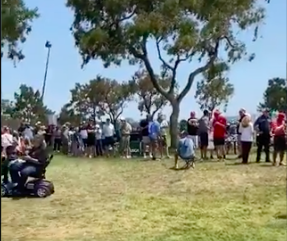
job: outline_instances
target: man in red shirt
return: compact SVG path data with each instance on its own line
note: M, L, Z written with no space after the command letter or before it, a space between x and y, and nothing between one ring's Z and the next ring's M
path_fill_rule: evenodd
M279 153L280 160L279 165L284 165L283 161L284 159L284 155L287 148L286 141L286 131L285 114L283 113L279 113L275 121L272 122L271 126L271 130L272 134L274 137L273 146L274 144L273 161L273 165L276 166L277 164L277 156Z
M226 119L218 110L214 112L213 131L213 135L214 145L217 153L217 157L220 159L225 158L225 140L227 121Z

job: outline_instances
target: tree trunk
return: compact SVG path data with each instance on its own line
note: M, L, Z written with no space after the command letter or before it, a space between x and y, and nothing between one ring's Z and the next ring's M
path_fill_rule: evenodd
M172 149L176 149L177 145L178 133L178 122L180 110L180 103L178 101L174 101L172 104L172 112L170 118L170 135L171 147Z

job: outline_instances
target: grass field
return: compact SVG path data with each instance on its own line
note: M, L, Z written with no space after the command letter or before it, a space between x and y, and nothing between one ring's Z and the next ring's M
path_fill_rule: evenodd
M168 169L173 165L172 160L157 162L133 160L90 160L55 157L48 171L47 178L55 183L56 193L52 196L45 199L27 199L15 200L2 198L2 241L121 241L244 241L286 241L286 169L282 167L272 167L264 164L234 165L231 161L227 163L198 163L195 170L183 171L176 171Z

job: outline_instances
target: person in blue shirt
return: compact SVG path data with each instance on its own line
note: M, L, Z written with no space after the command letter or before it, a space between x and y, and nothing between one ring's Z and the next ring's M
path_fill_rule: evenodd
M194 168L195 152L195 147L192 139L189 137L187 132L185 131L183 131L180 136L180 138L178 142L177 150L175 154L175 169L178 169L178 159L180 158L186 162L186 166L183 168L189 169L190 167Z
M158 147L158 141L161 133L160 126L159 122L158 121L154 121L151 119L150 119L148 127L148 130L150 141L152 155L152 159L155 160L156 160L156 155Z

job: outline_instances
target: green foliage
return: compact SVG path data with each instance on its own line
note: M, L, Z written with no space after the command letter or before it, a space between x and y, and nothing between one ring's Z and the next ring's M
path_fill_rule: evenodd
M133 83L135 87L135 91L139 101L138 104L138 108L141 113L145 113L150 115L154 117L156 113L169 103L168 102L167 99L158 92L154 87L147 72L145 71L137 71L133 77L133 79L132 83ZM168 89L170 84L170 79L166 78L159 78L159 83L163 89Z
M118 83L117 81L97 76L96 79L91 80L89 83L81 85L82 84L77 83L74 89L71 90L72 97L70 103L69 109L73 108L74 115L81 116L80 119L84 120L88 118L92 118L95 119L107 114L114 123L123 111L124 108L127 101L131 100L134 92L130 83L124 83L126 82Z
M21 60L25 57L20 49L19 51L19 43L25 42L27 36L31 30L31 24L34 19L38 17L37 9L31 9L27 8L23 0L2 0L1 3L1 54L7 53L7 57L13 60Z
M226 110L228 103L229 99L231 98L234 93L234 88L233 84L229 83L229 78L226 77L225 74L230 68L224 63L220 62L214 64L209 70L203 74L204 78L197 83L197 89L195 94L195 98L196 98L201 110L205 110L206 109L212 112L216 108L224 105L224 109Z
M181 101L190 89L196 76L207 70L217 58L219 46L224 48L227 57L223 60L232 63L247 55L246 46L238 37L237 31L253 28L255 40L258 33L258 26L264 18L264 9L259 0L245 0L227 1L223 0L201 1L188 0L184 1L172 0L165 1L153 0L146 1L136 0L111 0L103 1L99 0L91 1L67 0L67 6L73 10L75 16L72 29L76 43L83 58L83 64L87 64L90 60L100 58L106 67L112 64L120 65L123 60L128 60L130 64L142 63L145 67L155 88L171 102ZM158 79L149 58L149 50L146 43L151 40L155 41L158 57L162 64L162 69L171 73L171 84L169 90L164 90L159 84ZM201 67L191 71L188 79L183 89L178 95L174 95L176 80L177 68L182 61L198 61L202 62ZM162 56L167 56L166 61Z
M74 109L72 108L70 103L67 103L62 107L59 115L58 122L62 125L63 125L68 122L73 126L79 126L81 122L82 118L80 114L75 113Z
M13 118L17 118L23 120L30 121L28 122L35 123L36 121L40 121L44 123L47 122L47 115L52 114L53 114L53 112L43 105L41 98L40 92L38 90L34 90L33 88L26 85L21 85L19 89L19 92L14 94L14 104L11 115Z
M263 102L259 104L258 109L260 111L267 108L273 111L282 111L287 112L287 92L286 79L280 78L274 78L269 80L268 81L268 85L263 95Z

